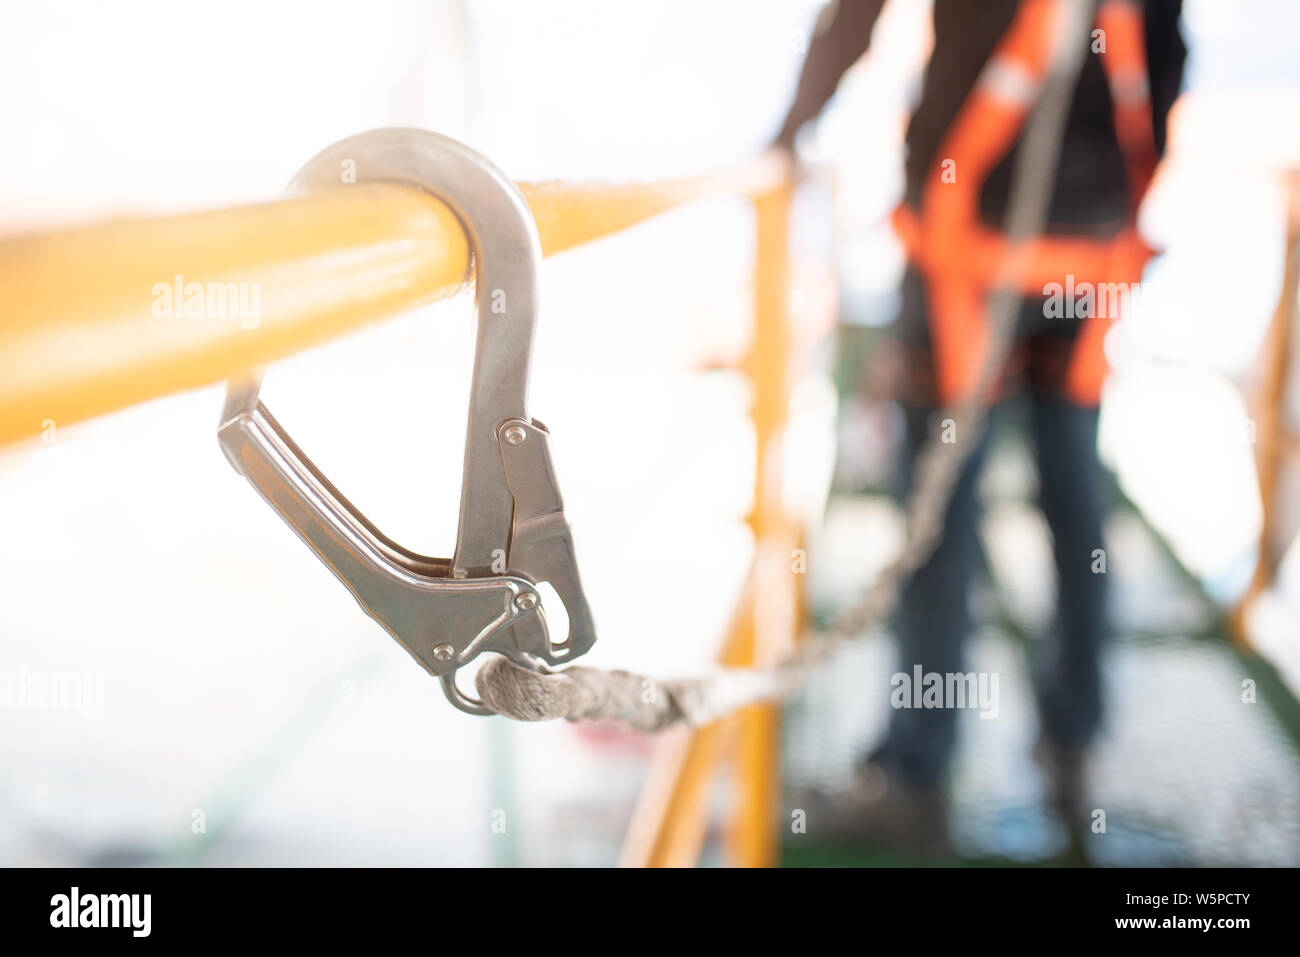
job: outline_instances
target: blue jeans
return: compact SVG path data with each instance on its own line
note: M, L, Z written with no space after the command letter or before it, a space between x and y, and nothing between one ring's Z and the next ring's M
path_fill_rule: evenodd
M1100 467L1096 452L1098 412L1032 389L1027 395L1028 423L1039 468L1039 503L1051 530L1059 589L1058 624L1050 650L1038 663L1036 686L1043 734L1058 744L1070 748L1085 746L1097 732L1103 714L1099 661L1105 630L1105 574L1094 572L1094 550L1102 548L1102 498ZM968 585L979 558L977 480L987 449L988 432L968 461L948 507L943 540L927 564L916 573L901 594L897 625L900 653L899 671L910 675L919 663L923 672L956 673L963 671L963 643L969 628ZM949 707L893 709L886 740L875 756L913 784L940 783L955 742L957 711ZM933 409L905 405L906 433L903 461L904 494L911 488L915 456L927 437Z

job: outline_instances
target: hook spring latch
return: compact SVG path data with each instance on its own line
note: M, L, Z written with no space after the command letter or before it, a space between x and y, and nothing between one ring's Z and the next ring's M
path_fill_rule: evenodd
M460 219L473 252L478 322L456 548L451 560L422 557L387 538L352 505L309 460L259 400L260 377L231 383L218 435L225 456L353 593L360 605L441 683L450 702L473 715L494 713L457 687L456 671L484 652L497 652L536 670L567 662L587 652L596 636L579 577L571 536L558 489L546 428L524 412L536 311L540 245L532 215L515 185L484 157L446 136L415 129L382 129L343 139L311 159L289 185L292 193L339 187L338 171L346 160L355 162L356 182L395 182L422 188L448 205ZM537 585L548 582L565 606L570 628L563 641L552 641ZM504 291L507 312L493 311L494 291Z

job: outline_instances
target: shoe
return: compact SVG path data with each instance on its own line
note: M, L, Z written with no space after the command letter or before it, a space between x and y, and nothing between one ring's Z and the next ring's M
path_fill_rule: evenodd
M1085 806L1090 751L1085 747L1070 747L1062 745L1045 735L1040 735L1033 749L1033 757L1045 776L1047 804L1068 822L1085 820L1087 816Z
M1039 737L1033 749L1033 758L1043 772L1046 805L1060 817L1066 829L1068 844L1067 857L1087 862L1086 841L1089 835L1091 822L1088 804L1088 784L1091 752L1087 747L1062 745L1044 734Z
M832 795L815 791L806 798L809 833L829 843L865 848L883 849L902 856L930 859L949 856L951 852L947 818L947 801L942 785L919 785L906 780L882 763L872 760L860 766L847 793Z

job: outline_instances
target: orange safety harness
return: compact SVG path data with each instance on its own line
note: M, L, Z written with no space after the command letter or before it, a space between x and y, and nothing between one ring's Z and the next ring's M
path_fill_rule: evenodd
M939 402L948 403L970 398L987 351L987 300L992 288L1010 286L1028 297L1040 297L1049 283L1064 283L1071 273L1077 283L1136 283L1153 252L1136 231L1136 211L1159 161L1153 131L1142 10L1133 0L1103 0L1096 21L1106 46L1100 56L1113 103L1113 118L1129 181L1132 208L1124 228L1112 238L1039 236L1011 250L1006 236L982 223L979 195L988 176L1015 143L1045 81L1061 9L1058 0L1024 0L945 136L924 186L920 213L904 203L892 217L910 260L925 278ZM1062 388L1066 397L1086 407L1097 404L1107 369L1102 344L1110 318L1095 308L1079 329Z

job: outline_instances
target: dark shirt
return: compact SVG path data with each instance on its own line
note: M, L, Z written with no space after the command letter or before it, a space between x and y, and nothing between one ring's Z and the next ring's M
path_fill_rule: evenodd
M943 138L1016 11L1019 0L933 0L934 47L924 79L920 101L911 118L906 139L906 202L919 207L922 188ZM1130 205L1125 165L1115 131L1109 89L1098 55L1090 53L1082 68L1069 117L1049 217L1049 232L1109 234L1118 230L1126 220ZM778 140L790 145L799 127L819 113L832 94L842 75L864 52L884 0L839 0L811 43L796 98ZM1180 89L1186 50L1179 32L1181 0L1145 0L1144 7L1147 57L1156 147L1163 153L1168 112ZM1015 147L990 174L981 193L981 211L987 224L999 227L1004 219L1015 155Z

